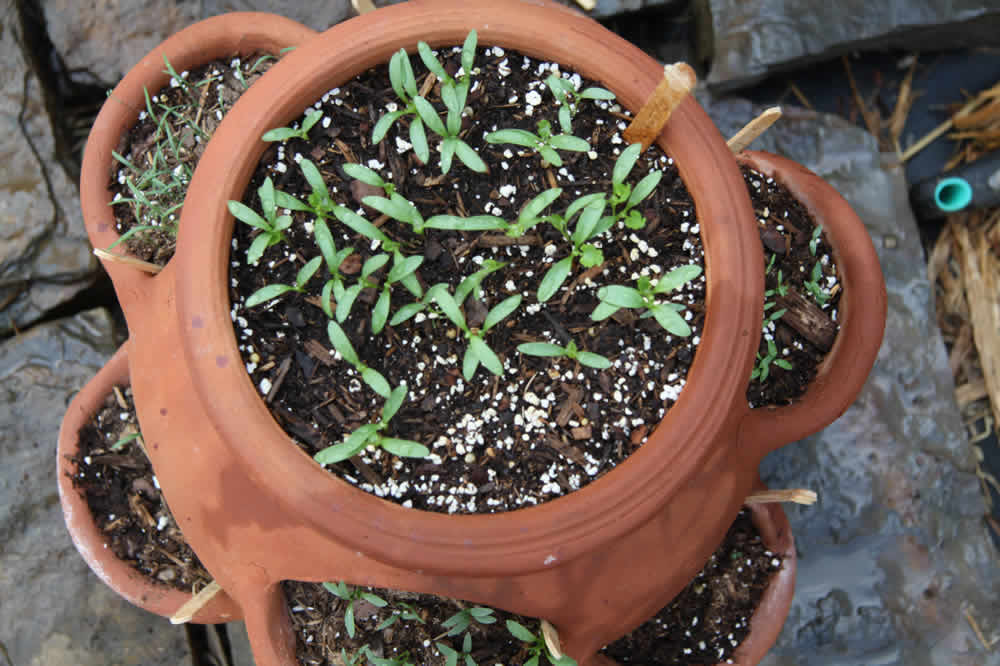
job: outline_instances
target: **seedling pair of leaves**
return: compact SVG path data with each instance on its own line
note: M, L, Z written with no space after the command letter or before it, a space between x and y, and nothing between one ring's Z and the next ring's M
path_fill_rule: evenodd
M778 351L773 338L766 338L767 354L762 357L759 353L756 356L756 365L751 374L751 380L759 380L762 384L766 381L770 374L770 370L772 363L776 366L786 370L791 370L793 367L791 363L785 359L779 357Z
M572 131L572 120L579 111L580 103L584 100L614 100L616 95L605 89L597 87L590 87L578 92L571 81L553 74L546 78L546 83L555 98L560 105L558 116L562 132L569 135Z
M469 327L459 304L444 284L438 284L428 289L427 297L435 303L449 320L463 332L468 341L468 346L463 358L463 377L469 382L480 364L495 375L503 375L503 363L484 340L485 334L497 324L516 310L521 301L521 294L516 294L501 301L488 312L481 328L475 329Z
M538 153L545 162L556 167L562 166L563 162L557 150L563 150L577 152L586 152L590 150L590 145L586 140L572 135L571 131L564 128L564 132L553 135L550 123L546 120L541 120L537 122L538 134L521 129L503 129L488 133L484 138L489 144L513 144L531 149Z
M681 287L701 274L701 266L685 265L672 270L654 283L648 276L639 276L635 288L622 285L612 285L601 287L597 293L600 303L592 313L591 318L596 321L601 321L615 314L619 309L626 308L645 310L641 317L654 317L660 325L670 333L684 338L691 335L691 328L680 314L685 309L682 304L658 301L660 297Z
M387 429L391 420L405 401L407 390L405 385L399 385L389 393L381 410L380 418L377 422L359 426L342 442L326 448L316 453L313 458L322 465L337 463L356 455L368 446L379 447L392 454L401 457L423 458L430 455L429 448L415 441L385 436L383 432ZM329 327L339 329L335 322L329 322ZM331 333L330 336L332 340L337 333ZM378 372L364 366L370 372ZM365 380L370 386L372 382Z
M395 94L406 105L403 109L387 113L380 118L373 130L372 141L377 144L383 140L393 124L401 117L412 115L409 130L410 142L419 160L426 164L430 159L430 148L427 141L425 126L442 138L440 146L440 165L443 173L448 174L455 156L471 170L482 173L487 171L486 165L474 150L460 138L462 117L471 83L471 77L477 40L477 32L471 31L464 42L461 55L463 74L458 82L450 76L425 42L418 42L418 52L425 65L441 82L441 100L447 110L445 122L441 119L431 103L419 94L413 69L405 50L401 49L391 57L389 65L389 79Z
M354 638L356 630L354 606L356 602L363 600L379 608L383 608L389 604L386 600L361 588L348 585L342 581L336 582L326 582L322 584L325 589L347 603L343 618L345 628L349 637Z
M459 305L463 304L469 295L478 300L482 281L490 274L504 267L506 263L488 259L483 261L483 267L477 271L463 279L455 289L454 298L455 303ZM432 286L421 299L403 306L399 309L390 321L390 325L396 326L412 318L435 303L433 297L437 290ZM447 286L442 283L437 288L447 289Z
M229 200L228 209L233 216L243 222L261 231L253 240L247 252L247 260L249 264L256 265L267 248L285 240L283 232L291 226L292 220L291 215L279 215L273 182L269 176L257 190L263 216L239 201Z
M567 345L561 346L557 344L545 342L523 343L516 348L522 354L544 357L565 357L578 362L584 366L599 369L608 369L612 363L605 357L595 353L577 349L576 343L571 340Z

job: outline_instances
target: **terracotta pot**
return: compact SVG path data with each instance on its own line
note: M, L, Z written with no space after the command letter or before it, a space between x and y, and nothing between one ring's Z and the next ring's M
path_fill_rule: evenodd
M169 617L190 599L192 595L153 580L115 555L106 536L96 525L84 496L73 485L72 477L77 473L77 466L72 460L78 452L80 429L94 417L112 391L113 386L125 386L129 384L128 346L127 342L84 388L72 400L61 425L57 450L57 477L59 496L66 525L75 546L91 569L101 580L129 602L150 612ZM221 592L192 619L197 623L218 623L241 619L241 609L225 592Z
M145 106L145 91L155 92L169 83L169 75L165 73L164 56L177 71L192 69L218 58L262 52L276 53L285 48L303 43L318 33L302 25L280 16L260 13L234 13L198 22L170 37L140 60L114 89L102 107L88 138L82 166L80 189L81 205L88 235L95 248L106 248L117 240L108 184L116 164L111 151L117 150L122 136L134 125ZM110 365L90 384L102 384L90 398L77 397L62 426L64 435L60 440L60 491L67 523L75 544L91 567L107 584L133 603L158 614L169 616L190 596L158 586L151 586L143 576L115 558L104 546L103 538L96 530L85 507L81 511L76 492L68 492L63 471L70 469L62 454L75 449L79 418L89 409L88 415L110 389L110 382L128 383L127 354L123 346ZM195 617L198 622L217 622L240 617L242 612L227 598L213 604ZM118 288L129 291L129 280L142 281L146 276L135 269L111 263L108 268Z
M182 215L176 259L155 279L118 267L109 267L132 334L133 385L139 414L160 482L177 518L205 564L243 608L259 665L292 664L289 626L275 590L281 579L345 581L462 598L554 622L569 654L584 664L605 663L594 652L649 618L685 585L717 546L757 479L758 463L767 452L827 425L853 400L879 346L885 311L884 287L871 242L855 215L822 220L840 256L858 258L845 263L842 337L857 344L838 344L823 366L820 394L811 391L796 408L750 413L745 393L761 331L764 262L746 187L724 140L693 98L683 101L661 136L696 203L706 252L707 312L702 340L684 391L647 444L622 465L580 491L537 507L495 515L449 516L407 509L371 496L330 475L294 445L273 420L242 366L229 314L227 263L233 224L225 201L240 198L265 145L258 138L268 129L288 124L324 92L422 39L434 46L460 43L472 27L481 41L561 62L613 90L623 105L636 111L656 85L663 69L656 62L586 17L540 2L492 0L470 3L436 0L395 5L340 24L286 57L242 97L217 130L196 171ZM673 556L669 567L659 559L666 545Z
M81 206L88 235L94 248L106 248L117 240L108 184L118 164L111 152L118 149L122 137L136 122L141 111L145 110L145 91L154 94L169 83L170 75L165 72L165 57L177 72L193 69L217 59L264 52L276 54L283 49L301 44L317 34L314 30L292 20L272 14L251 12L237 12L207 19L193 24L175 34L153 49L134 66L112 91L94 122L85 149L81 170L80 193Z

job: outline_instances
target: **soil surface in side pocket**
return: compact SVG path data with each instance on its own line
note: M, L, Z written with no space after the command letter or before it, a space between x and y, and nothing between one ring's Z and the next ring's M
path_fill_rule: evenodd
M141 437L134 437L139 431L130 388L116 388L103 406L80 431L78 453L72 460L77 466L77 474L72 477L73 484L85 498L97 527L107 535L108 542L115 555L149 577L151 581L195 593L213 580L184 538L165 502L149 461L144 452Z

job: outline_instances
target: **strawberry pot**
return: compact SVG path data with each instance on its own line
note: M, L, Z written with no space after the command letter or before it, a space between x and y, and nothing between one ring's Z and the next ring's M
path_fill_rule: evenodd
M107 265L129 324L131 379L147 448L174 515L205 565L243 610L258 664L294 664L292 637L279 586L281 580L337 581L449 596L549 620L558 630L564 651L582 664L612 664L596 651L652 616L692 578L719 542L748 494L759 487L758 465L767 452L821 429L848 408L866 379L881 341L887 301L876 256L863 225L834 191L796 164L752 152L739 157L782 180L808 207L827 232L841 273L840 334L807 393L792 407L749 409L745 393L761 331L764 265L753 213L737 162L703 110L689 96L677 108L657 141L674 159L696 205L705 252L707 285L705 329L684 391L646 443L626 461L587 487L536 507L497 514L451 516L409 509L374 497L334 477L296 447L276 423L244 369L231 324L227 274L233 225L226 201L239 200L266 145L259 139L265 131L288 124L325 92L423 39L433 47L460 44L470 29L477 29L480 42L559 62L613 90L622 106L637 111L657 84L662 68L654 61L592 21L559 7L536 2L478 2L468 6L444 1L412 2L379 10L338 25L287 56L242 97L217 130L194 174L181 220L177 255L158 276L148 276L126 266ZM789 607L794 567L790 566L758 613L739 663L756 664L775 639ZM792 556L791 546L769 535L790 535L779 508L757 516L768 545Z

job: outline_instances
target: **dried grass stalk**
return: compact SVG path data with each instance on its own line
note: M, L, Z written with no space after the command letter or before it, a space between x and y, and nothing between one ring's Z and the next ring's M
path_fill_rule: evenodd
M812 505L818 500L818 496L816 492L806 489L788 489L786 490L772 490L756 492L748 496L745 500L744 504L757 504L783 502L789 502L806 505Z

